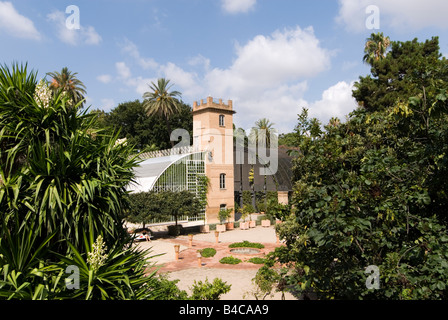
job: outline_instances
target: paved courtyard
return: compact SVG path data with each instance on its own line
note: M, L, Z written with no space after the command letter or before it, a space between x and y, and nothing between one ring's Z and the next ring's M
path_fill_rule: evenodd
M196 281L208 279L210 281L217 277L232 285L230 292L222 296L223 300L255 299L252 293L255 289L252 281L261 265L248 262L251 257L258 256L262 257L282 244L277 242L274 226L266 227L257 226L248 230L233 229L219 234L218 243L216 243L215 232L194 234L192 244L190 248L188 236L184 235L179 237L163 238L137 243L143 248L151 248L151 255L162 255L152 258L153 262L160 267L158 272L167 274L170 280L179 279L178 288L189 291L190 286ZM257 255L238 255L230 252L229 243L246 241L262 243L265 247ZM214 248L217 252L214 257L206 258L202 257L199 264L197 251L205 248ZM234 265L221 264L219 260L223 257L232 255L239 258L244 262ZM176 260L174 245L180 245L179 259ZM277 293L270 299L281 299L281 293ZM287 294L285 299L295 299L292 295Z

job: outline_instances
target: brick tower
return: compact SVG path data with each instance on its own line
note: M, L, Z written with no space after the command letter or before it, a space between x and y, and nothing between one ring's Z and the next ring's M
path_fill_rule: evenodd
M205 214L206 223L219 223L218 214L221 208L229 208L234 209L234 190L233 123L233 116L236 112L233 109L233 105L230 99L226 105L220 98L217 102L212 97L208 97L205 101L193 102L193 146L196 151L201 151L206 152L205 159L205 172L210 181L207 197L208 203ZM230 221L234 221L234 210Z

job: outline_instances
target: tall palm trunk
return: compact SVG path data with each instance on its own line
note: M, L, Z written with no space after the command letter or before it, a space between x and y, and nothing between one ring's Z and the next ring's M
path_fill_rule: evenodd
M171 137L171 136L172 131L170 122L168 118L169 117L165 117L166 124L168 132L168 136ZM171 138L170 139L170 143L172 148L174 148L174 141L171 140Z

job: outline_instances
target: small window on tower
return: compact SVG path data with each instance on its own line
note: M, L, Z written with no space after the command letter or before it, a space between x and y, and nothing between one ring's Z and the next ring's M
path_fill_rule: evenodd
M225 189L226 187L226 174L220 174L220 189Z
M225 119L224 115L219 115L219 126L223 126L221 127L225 126Z

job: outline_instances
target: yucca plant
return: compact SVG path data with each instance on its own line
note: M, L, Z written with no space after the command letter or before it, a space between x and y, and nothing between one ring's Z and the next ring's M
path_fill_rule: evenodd
M49 241L55 236L55 232L42 239L39 237L38 226L34 223L20 225L17 232L11 233L7 228L3 227L2 234L4 238L0 238L0 299L27 299L31 300L44 299L48 299L56 295L62 290L62 280L63 273L60 267L56 264L47 262L48 245Z
M161 298L159 290L155 290L157 280L155 278L156 269L149 274L145 274L146 269L155 267L149 260L155 256L149 257L150 249L143 250L133 246L127 246L127 242L123 241L117 241L110 249L105 246L101 234L94 240L93 234L88 235L84 234L83 240L84 244L83 252L79 250L71 244L68 256L57 254L62 263L62 267L73 266L77 267L79 271L79 288L72 291L66 290L63 295L65 299L106 300L144 300Z
M81 102L74 106L67 106L68 97L61 92L53 93L45 81L37 82L36 73L27 74L27 68L14 65L11 72L7 66L0 67L0 173L3 186L0 190L0 225L5 224L13 233L15 226L8 223L8 216L17 216L22 223L32 216L38 216L41 227L38 231L43 235L56 232L56 236L50 241L60 247L53 249L63 254L67 249L66 241L58 241L65 238L77 248L82 244L82 230L89 230L93 232L104 231L104 237L107 244L127 236L122 225L122 213L127 205L125 197L127 184L134 178L133 167L137 164L132 145L116 144L118 134L112 135L94 129L96 118L80 108Z
M95 116L81 110L81 102L73 106L62 92L49 90L49 85L44 79L37 83L37 72L28 72L27 67L15 64L11 69L0 65L0 299L59 299L63 298L112 299L134 299L153 297L155 293L148 290L152 277L145 277L145 253L131 247L130 239L123 227L122 215L127 206L126 187L134 177L133 168L137 163L132 145L116 144L118 134L113 135L94 129ZM85 233L101 235L106 247L110 248L103 266L96 267L93 275L91 266L85 262L92 247L86 246ZM86 291L71 292L67 289L63 280L67 263L79 266L82 278L87 275Z

